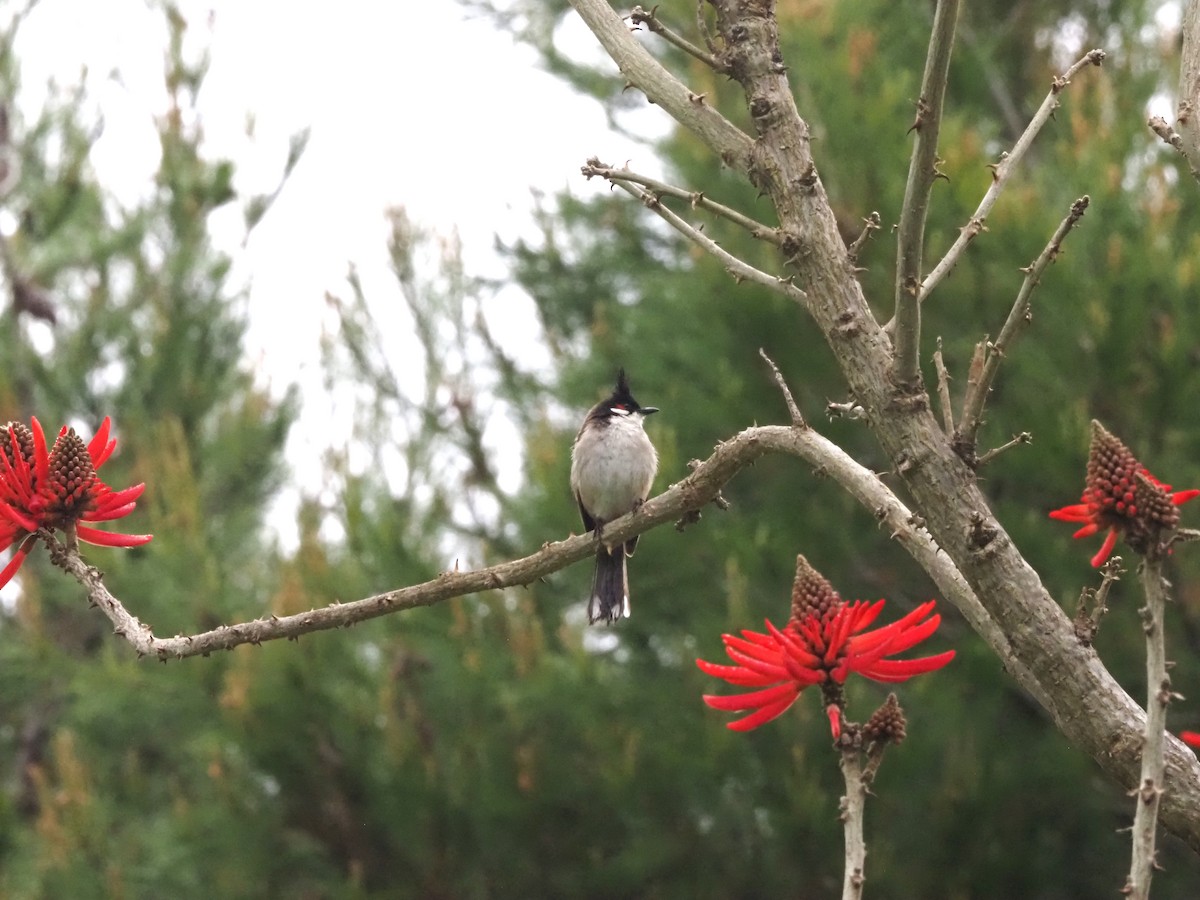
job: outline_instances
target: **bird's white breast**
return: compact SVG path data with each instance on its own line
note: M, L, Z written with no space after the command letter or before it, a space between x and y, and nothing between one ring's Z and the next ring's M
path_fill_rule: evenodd
M600 428L584 429L573 447L571 482L585 509L595 518L608 522L630 511L648 496L657 468L657 454L644 429L641 415L634 414L609 418Z

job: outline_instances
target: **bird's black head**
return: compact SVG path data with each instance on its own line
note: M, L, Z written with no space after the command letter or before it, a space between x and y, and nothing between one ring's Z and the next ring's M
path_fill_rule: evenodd
M610 398L602 405L610 410L614 415L638 413L644 416L649 415L658 411L656 407L642 407L632 395L625 370L621 368L618 373L616 388Z

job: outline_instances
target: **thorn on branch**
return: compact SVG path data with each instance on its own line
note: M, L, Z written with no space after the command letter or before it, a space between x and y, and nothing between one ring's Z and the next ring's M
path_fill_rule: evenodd
M1082 591L1078 602L1073 620L1073 630L1081 646L1092 647L1101 622L1108 609L1106 602L1110 588L1125 572L1121 556L1112 556L1100 570L1102 581L1099 587L1094 589L1085 587Z
M873 211L869 216L863 219L864 225L863 230L848 248L848 258L852 265L857 262L859 252L868 240L873 236L874 232L881 230L881 218L879 212Z
M924 96L918 97L916 116L911 126L906 132L906 134L921 130L925 120L931 111L928 102Z

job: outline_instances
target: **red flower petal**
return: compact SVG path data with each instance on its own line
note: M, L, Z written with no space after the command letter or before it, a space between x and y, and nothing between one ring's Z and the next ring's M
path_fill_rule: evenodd
M109 457L115 448L116 440L109 440L111 420L107 415L88 446L88 452L94 467L98 469Z
M785 698L763 707L755 712L740 719L727 723L726 728L735 731L744 732L752 730L782 715L794 703L799 694L798 691L795 697Z
M1090 508L1087 504L1077 504L1064 507L1050 512L1049 517L1055 520L1073 522L1085 522L1090 521L1092 515Z
M835 704L831 704L826 707L826 711L830 724L832 736L836 740L840 739L841 731L841 708Z
M1102 565L1109 557L1115 547L1118 535L1116 528L1110 528L1104 542L1099 551L1095 554L1091 560L1091 565L1096 568Z
M26 538L19 548L14 552L12 557L3 570L0 570L0 588L7 584L20 568L27 556L29 551L33 546L35 542L35 538L31 536Z
M134 535L105 532L82 525L76 525L76 533L79 539L96 546L129 547L140 546L152 540L153 535L147 534L140 534Z
M747 709L756 708L775 702L786 696L793 699L799 694L799 690L794 684L784 683L761 690L743 694L723 696L713 695L704 695L702 699L706 704L715 709L730 711L742 711Z
M898 683L918 675L941 669L957 655L953 649L936 655L910 660L879 660L868 667L855 669L859 674L876 681L888 683Z
M723 679L729 683L741 686L761 687L778 683L786 678L786 673L776 676L768 676L740 666L733 666L716 664L697 659L696 662L698 667L707 674Z
M762 689L734 696L704 695L704 700L710 707L732 712L757 711L727 726L736 730L749 730L781 714L806 687L831 680L841 684L855 671L876 681L897 682L944 667L956 656L954 650L912 660L895 660L885 658L913 647L931 635L939 626L942 618L934 612L936 600L923 603L898 620L873 631L862 631L877 619L883 607L883 600L872 603L857 602L798 613L793 606L793 618L783 630L766 620L767 635L744 630L741 637L722 635L727 654L736 665L719 665L698 660L697 665L702 671L740 687L757 687ZM836 702L827 709L835 737L840 729L842 712Z

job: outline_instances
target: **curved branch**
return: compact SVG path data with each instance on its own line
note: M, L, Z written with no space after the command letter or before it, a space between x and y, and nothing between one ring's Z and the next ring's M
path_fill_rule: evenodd
M801 305L807 296L787 278L774 276L755 268L722 248L717 242L706 236L697 228L691 225L663 204L657 194L640 187L641 179L626 170L613 169L592 157L580 171L589 178L596 176L603 177L635 197L688 239L718 259L735 281L748 280L780 293Z

